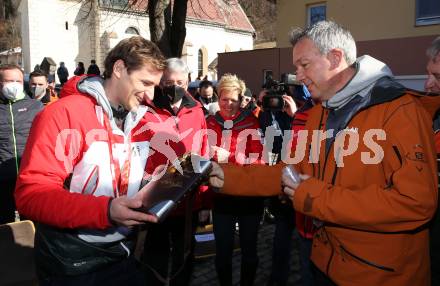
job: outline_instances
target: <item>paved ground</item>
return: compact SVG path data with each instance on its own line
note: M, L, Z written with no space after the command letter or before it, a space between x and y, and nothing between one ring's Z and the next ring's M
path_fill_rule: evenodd
M274 230L274 225L265 223L262 226L259 233L258 250L260 262L255 283L255 286L262 286L266 285L270 274L272 250L272 242ZM214 286L219 285L218 283L214 266L214 257L213 257L196 260L191 286L198 286L205 285ZM298 272L299 270L299 261L297 247L297 241L293 235L293 248L291 253L292 257L291 262L291 274L289 278L289 285L300 285L299 283L300 277ZM233 262L233 285L239 285L240 265L240 252L238 251L234 253Z

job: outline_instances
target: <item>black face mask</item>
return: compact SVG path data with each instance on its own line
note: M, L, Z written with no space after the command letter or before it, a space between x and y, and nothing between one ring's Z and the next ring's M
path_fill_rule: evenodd
M209 104L209 103L213 103L214 101L214 96L210 96L212 97L207 98L209 97L203 97L204 101Z
M163 88L162 90L164 98L168 99L170 104L174 104L183 98L186 92L184 88L174 85L170 86L168 86Z

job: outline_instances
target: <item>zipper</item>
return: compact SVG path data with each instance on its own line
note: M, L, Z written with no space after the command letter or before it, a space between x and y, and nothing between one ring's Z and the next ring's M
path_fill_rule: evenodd
M395 152L398 159L401 165L402 165L403 162L402 157L397 146L393 145L392 147L394 151Z
M319 123L317 131L318 130L322 130L322 125L324 114L324 108L322 108L322 110ZM320 174L321 172L321 166L319 158L319 156L321 148L319 148L318 153L318 180L321 176ZM311 148L310 150L312 150Z
M339 166L338 168L336 165L332 178L332 183L330 184L335 185L336 178Z
M396 155L398 160L399 160L401 167L403 163L402 157L399 150L397 146L393 145L392 148ZM390 188L394 185L393 180L394 172L393 172L390 177L388 183L387 181L387 186L386 184L385 189L389 189Z
M181 140L180 135L180 130L179 125L177 120L177 116L172 116L175 123L176 128L176 132L178 137L179 142Z
M340 246L341 250L345 253L346 253L358 261L369 266L385 271L390 272L394 272L396 271L392 268L380 265L376 263L371 262L356 255L350 252L341 245Z
M18 175L19 168L18 163L18 156L16 139L15 132L15 125L13 112L12 108L12 104L13 103L9 102L9 107L11 116L11 120L13 143L15 160L16 170L16 174Z
M329 278L329 273L330 267L334 254L334 249L332 244L331 246L331 254L326 267L326 274Z
M335 252L333 244L329 238L329 237L326 230L325 226L323 226L322 229L323 234L325 234L325 238L329 244L331 248L331 254L329 259L327 263L326 270L325 274L329 277L330 277L329 273L330 269L330 266L334 256L334 252Z

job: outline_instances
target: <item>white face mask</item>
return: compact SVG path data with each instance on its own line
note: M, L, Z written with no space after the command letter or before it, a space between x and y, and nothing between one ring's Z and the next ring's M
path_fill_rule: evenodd
M32 87L31 91L35 99L40 100L41 100L46 93L46 88L39 86L34 86L36 87Z
M19 82L11 82L3 85L2 92L3 96L7 99L12 100L10 101L15 101L23 99L25 95L23 91L23 84Z

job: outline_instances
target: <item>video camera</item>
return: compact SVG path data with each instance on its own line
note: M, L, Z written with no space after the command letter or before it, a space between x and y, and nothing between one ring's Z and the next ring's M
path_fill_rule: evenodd
M291 93L289 87L296 85L302 85L302 83L296 80L296 75L287 73L281 75L281 80L277 81L272 78L272 76L268 76L264 85L263 84L263 88L267 90L266 95L262 99L262 106L264 110L271 111L280 111L284 109L285 103L282 97L284 94L290 95Z

